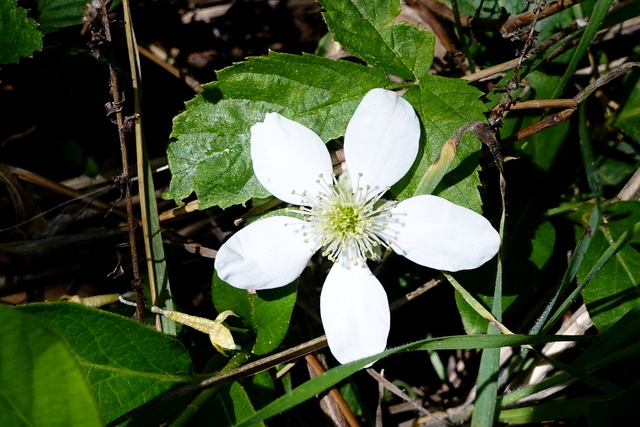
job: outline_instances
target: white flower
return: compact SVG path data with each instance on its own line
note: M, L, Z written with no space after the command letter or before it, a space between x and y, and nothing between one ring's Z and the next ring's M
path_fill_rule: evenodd
M344 155L348 170L337 179L333 174L329 153L320 137L304 126L275 113L267 114L264 121L251 127L251 154L255 175L267 190L283 201L300 206L301 219L284 216L274 216L254 222L231 237L219 250L215 266L221 279L237 288L261 290L284 286L299 276L317 249L334 262L321 293L321 315L330 350L339 362L344 363L378 353L385 349L390 323L390 314L386 292L366 264L367 259L377 260L382 249L389 246L396 252L423 266L450 271L476 268L495 256L500 244L499 235L485 218L472 211L435 196L421 195L397 203L380 200L381 196L409 171L419 151L420 124L412 106L393 92L375 88L364 97L347 126L344 141Z

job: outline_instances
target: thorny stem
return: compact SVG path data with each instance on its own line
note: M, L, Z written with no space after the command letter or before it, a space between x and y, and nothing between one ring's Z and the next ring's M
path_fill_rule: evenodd
M115 61L111 47L112 38L106 6L108 1L95 1L88 5L85 18L92 30L92 38L91 43L96 57L100 54L99 47L106 46L110 79L109 84L113 102L108 112L115 114L115 122L117 126L122 159L122 174L116 179L124 193L127 216L128 233L132 267L132 276L131 285L136 294L136 319L140 322L144 322L144 308L145 302L141 277L139 272L135 232L136 224L134 219L131 194L131 181L126 143L126 125L121 109L121 105L124 100L120 95L117 76L115 70Z

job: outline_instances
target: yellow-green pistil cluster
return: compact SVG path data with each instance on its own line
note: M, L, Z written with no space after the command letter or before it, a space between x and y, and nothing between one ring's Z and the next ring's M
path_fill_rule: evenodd
M304 226L305 232L304 237L314 236L323 248L322 255L334 262L343 260L348 261L354 265L365 265L366 259L380 259L380 247L385 245L388 240L385 229L391 216L390 210L395 204L388 202L380 202L381 194L367 200L365 189L359 188L357 192L353 191L348 175L344 173L338 180L334 179L332 184L326 185L326 189L314 197L309 197L308 193L303 195L311 208L302 208L301 212L310 226ZM322 177L318 182L324 187Z

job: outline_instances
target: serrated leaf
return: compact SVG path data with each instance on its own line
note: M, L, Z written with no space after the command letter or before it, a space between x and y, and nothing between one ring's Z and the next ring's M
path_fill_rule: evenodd
M402 199L412 196L422 177L437 156L445 142L461 127L473 121L485 121L482 113L486 109L479 100L481 92L460 80L436 76L428 76L423 78L418 86L411 87L404 96L415 108L423 125L424 149L420 161L408 175L402 180L399 188L404 188L397 198ZM480 155L481 143L472 134L464 134L450 170L436 188L434 194L480 213L482 203L478 190L480 183L477 173L479 167L476 157Z
M340 43L352 54L362 59L371 65L384 71L407 80L417 80L426 75L432 63L435 41L433 34L407 23L393 23L400 11L400 0L318 0L325 9L323 16L336 41Z
M174 386L191 380L191 361L185 349L176 341L146 326L127 318L103 311L70 303L49 303L21 306L20 310L35 316L66 339L78 358L80 365L85 371L86 378L100 406L105 421L109 422L132 409L162 394Z
M0 425L7 426L103 426L98 410L97 404L85 379L83 371L65 340L37 319L18 310L0 305Z
M284 338L288 330L291 316L297 295L297 281L283 287L269 290L258 291L254 293L250 293L246 290L235 288L220 279L216 273L213 278L212 297L216 309L220 312L226 310L232 310L243 320L244 324L253 329L256 334L256 340L252 350L254 354L260 355L268 353L277 348Z
M85 13L84 6L89 2L86 0L37 0L38 6L40 13L39 22L41 31L46 34L50 33L69 26L82 25L82 19Z
M30 57L34 51L42 50L42 33L37 30L37 23L32 19L27 16L27 11L17 5L17 1L13 0L0 0L0 64L17 63L20 57Z
M385 86L390 82L383 72L345 61L336 61L311 55L298 56L271 52L267 58L254 58L219 71L219 81L205 86L205 92L187 103L185 112L175 118L168 156L172 177L170 192L165 196L180 201L195 192L200 202L201 209L216 205L224 208L236 204L241 204L254 197L265 197L269 195L254 177L249 152L250 127L263 119L267 112L276 112L305 125L317 133L325 141L342 135L350 118L361 99L372 88Z
M636 247L627 244L604 265L582 292L582 296L592 319L595 325L601 333L605 331L625 314L640 303L640 253ZM613 205L603 214L607 221L599 226L584 257L583 261L577 275L579 283L583 281L591 268L605 251L629 228L640 221L640 202L620 202Z

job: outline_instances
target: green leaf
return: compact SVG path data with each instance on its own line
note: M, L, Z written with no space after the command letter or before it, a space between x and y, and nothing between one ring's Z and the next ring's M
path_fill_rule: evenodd
M98 426L102 425L96 402L84 377L84 373L65 340L37 319L18 310L0 305L0 426Z
M637 72L634 72L632 81L635 80L635 85L631 88L626 101L616 113L612 122L612 125L620 128L631 138L637 143L640 143L640 79Z
M618 251L582 291L582 295L592 320L601 333L605 331L626 313L640 302L640 253L636 247L627 244ZM610 206L603 214L606 221L599 225L578 272L578 281L583 282L592 267L600 257L618 238L621 234L640 221L640 202L620 202Z
M101 408L105 421L109 422L132 409L162 394L174 386L191 380L191 361L186 351L178 342L139 323L127 318L103 311L70 303L48 303L23 306L20 310L35 316L65 338L69 343L85 372L86 378Z
M258 355L266 354L277 348L284 338L288 330L292 311L295 304L297 292L297 281L281 288L259 291L252 293L242 289L235 288L223 281L214 273L212 292L213 302L219 312L226 310L232 310L243 320L244 324L252 328L257 336L252 352Z
M504 423L511 425L519 424L542 423L549 420L575 419L586 415L590 405L601 401L603 397L587 397L583 398L562 400L547 402L521 408L503 410L499 412L499 420Z
M271 52L267 58L250 58L246 61L227 68L218 73L218 81L205 86L205 92L187 103L185 112L175 118L168 156L172 177L170 192L165 196L180 201L195 192L200 202L201 209L216 205L224 208L236 204L241 204L254 197L266 197L268 193L254 177L249 152L250 126L264 119L267 112L278 112L311 128L325 141L342 136L349 120L363 96L371 89L388 85L389 81L383 72L345 61L336 61L311 55L298 56Z
M464 81L436 76L428 76L423 78L418 86L413 86L406 92L405 97L415 108L423 125L424 147L420 161L402 181L391 190L402 187L402 192L397 195L398 199L411 197L423 176L435 159L446 141L461 127L473 121L484 121L485 106L478 100L482 93ZM436 188L434 194L480 213L482 204L478 190L480 183L477 173L479 167L476 157L480 155L481 144L475 136L466 133L460 143L450 170Z
M82 24L82 19L85 13L84 6L89 2L86 0L37 0L38 6L40 13L39 22L41 31L46 34L56 31L63 28Z
M214 401L211 409L202 411L198 419L205 422L200 425L211 425L211 420L215 419L217 424L229 426L235 424L238 420L250 417L254 415L255 411L249 397L241 385L237 381L221 387ZM261 422L254 424L258 427L265 425Z
M32 19L27 16L27 11L17 5L17 1L11 0L0 0L0 64L17 63L20 57L30 57L34 51L38 51L42 49L42 33L36 29L38 24Z
M400 11L400 0L318 0L325 9L323 16L336 41L342 44L352 54L362 59L371 65L393 75L409 80L418 80L427 75L432 62L435 43L435 37L429 32L406 23L393 23Z

